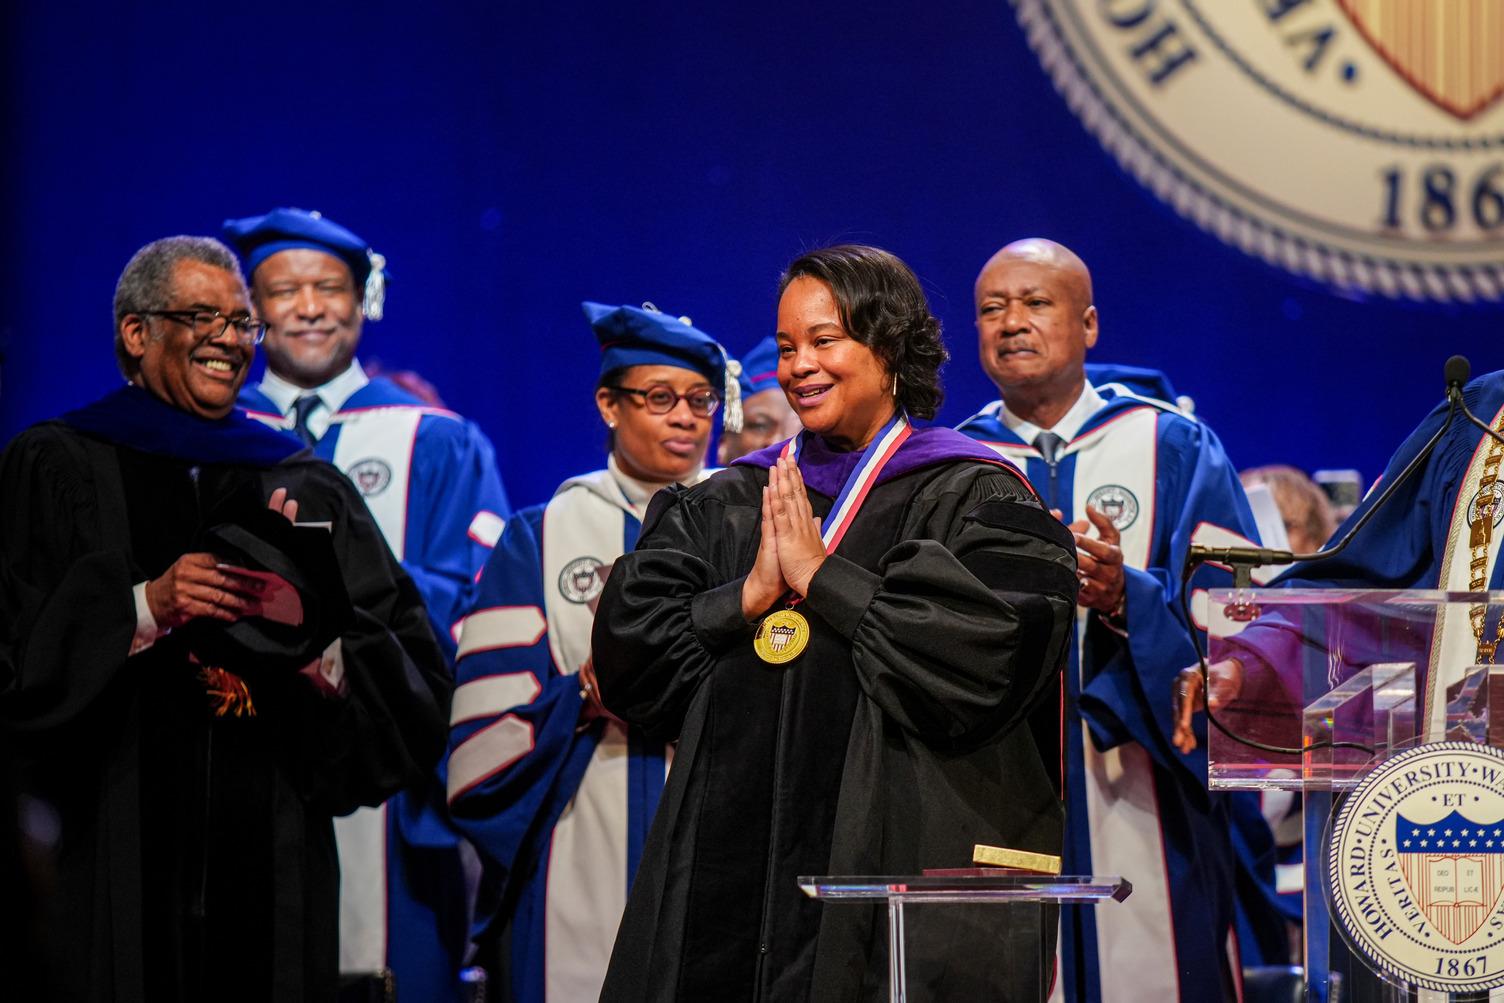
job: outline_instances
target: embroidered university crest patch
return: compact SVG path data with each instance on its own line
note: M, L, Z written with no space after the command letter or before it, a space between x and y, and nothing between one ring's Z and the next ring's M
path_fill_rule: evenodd
M390 466L379 458L367 458L357 462L349 468L348 476L363 496L372 497L379 495L390 485L392 474Z
M561 595L571 603L584 604L595 598L601 593L604 583L600 574L603 562L592 557L582 557L571 561L561 570L558 581L558 587Z
M1470 501L1467 512L1467 521L1470 527L1477 521L1480 504L1486 490L1490 490L1494 501L1492 516L1492 524L1497 528L1504 520L1504 481L1495 481L1489 489L1481 487Z
M1104 513L1121 533L1136 521L1139 513L1139 503L1132 491L1122 485L1110 484L1096 488L1088 496L1085 504Z

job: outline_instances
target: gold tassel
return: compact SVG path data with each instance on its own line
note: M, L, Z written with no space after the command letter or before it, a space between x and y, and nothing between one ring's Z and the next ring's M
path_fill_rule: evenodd
M198 671L199 679L205 686L214 716L255 717L256 712L248 686L242 678L223 668L204 666Z

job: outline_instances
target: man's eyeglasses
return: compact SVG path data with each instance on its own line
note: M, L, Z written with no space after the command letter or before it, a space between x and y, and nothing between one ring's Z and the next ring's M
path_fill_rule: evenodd
M645 389L632 388L608 384L607 389L635 395L642 397L649 412L653 414L666 414L672 411L681 400L687 402L692 413L700 418L710 418L720 405L720 398L714 391L706 388L693 390L686 394L679 394L666 386L655 386Z
M237 340L243 345L257 345L263 341L268 324L248 316L226 316L217 311L171 310L142 310L134 312L142 316L159 316L190 326L198 337L209 339L218 338L233 325Z

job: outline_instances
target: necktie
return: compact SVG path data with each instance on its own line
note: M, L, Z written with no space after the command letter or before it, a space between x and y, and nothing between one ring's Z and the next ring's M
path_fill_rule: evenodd
M294 420L293 431L305 445L312 446L316 443L317 438L309 427L308 422L310 415L322 405L322 401L317 394L306 394L296 399L293 406Z
M1060 452L1064 444L1063 437L1049 431L1042 431L1036 437L1033 444L1049 467L1049 481L1047 501L1049 507L1059 506L1058 493L1058 464Z
M1048 465L1053 468L1057 465L1060 451L1064 444L1063 438L1051 431L1042 431L1036 437L1033 444Z

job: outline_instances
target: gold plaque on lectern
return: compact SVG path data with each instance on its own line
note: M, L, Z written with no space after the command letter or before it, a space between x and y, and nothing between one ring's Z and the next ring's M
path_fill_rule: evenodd
M1062 858L1058 856L980 844L975 844L973 854L973 862L978 865L996 867L1003 867L1045 874L1058 875L1062 872Z

